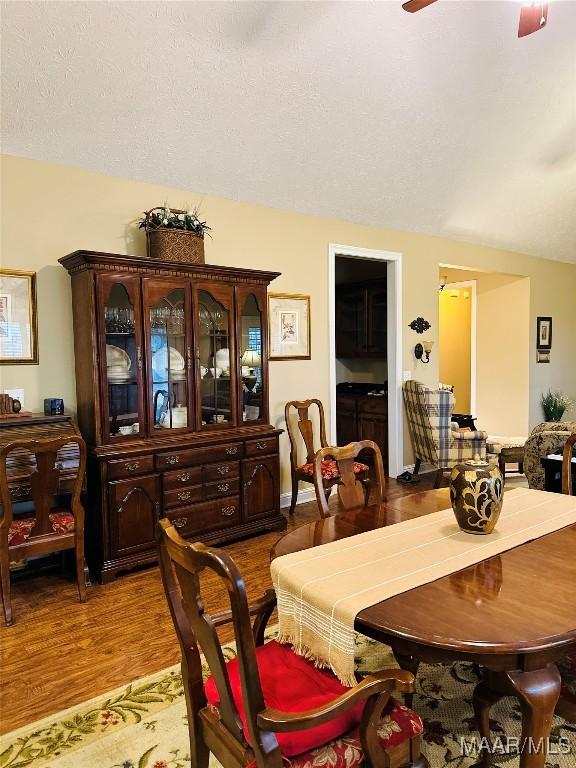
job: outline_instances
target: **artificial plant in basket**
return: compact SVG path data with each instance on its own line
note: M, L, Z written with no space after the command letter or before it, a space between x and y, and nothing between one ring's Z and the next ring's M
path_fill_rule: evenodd
M204 263L204 237L211 229L204 220L200 218L198 207L187 211L169 208L165 205L145 212L139 222L139 227L146 230L148 253L149 257L161 260L194 263Z

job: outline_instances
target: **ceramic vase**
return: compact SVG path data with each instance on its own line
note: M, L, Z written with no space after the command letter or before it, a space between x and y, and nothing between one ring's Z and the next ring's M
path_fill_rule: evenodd
M494 529L498 520L502 506L503 494L503 478L497 465L476 459L456 465L452 470L450 480L450 493L451 503L460 529L465 532L475 534L490 534Z

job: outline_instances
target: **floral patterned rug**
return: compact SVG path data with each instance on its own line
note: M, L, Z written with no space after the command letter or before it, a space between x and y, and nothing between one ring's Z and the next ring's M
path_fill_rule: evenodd
M185 705L179 666L175 666L13 732L0 738L0 768L190 768L189 747ZM452 665L422 665L418 675L414 707L425 721L423 750L433 768L468 768L475 763L474 749L478 742L471 705L472 692L478 678L471 664L459 663ZM516 768L519 761L516 755L497 753L505 747L503 736L520 736L520 710L513 699L506 698L493 708L492 737L496 751L492 766ZM548 768L574 768L576 752L576 727L556 717L553 724L551 748L547 763ZM396 665L389 649L362 636L357 636L357 667L362 674ZM234 644L224 648L226 659L235 655ZM213 757L209 768L218 768L219 764Z

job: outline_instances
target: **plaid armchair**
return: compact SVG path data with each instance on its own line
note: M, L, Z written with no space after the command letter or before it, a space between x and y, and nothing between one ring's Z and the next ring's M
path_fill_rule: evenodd
M487 432L479 430L460 430L451 418L455 403L454 395L448 390L431 390L419 382L411 380L404 383L403 389L404 399L415 458L414 474L418 474L422 462L430 463L437 468L435 487L439 487L444 472L449 470L456 464L479 455L481 459L486 459L486 450Z

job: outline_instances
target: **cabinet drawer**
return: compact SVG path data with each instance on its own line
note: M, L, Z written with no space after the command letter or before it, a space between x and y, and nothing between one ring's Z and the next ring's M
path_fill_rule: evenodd
M108 462L108 478L112 480L130 477L130 476L153 472L153 455L147 455L145 456L136 456L131 458L119 460L113 460Z
M387 397L367 397L359 400L358 407L359 414L372 414L387 415L388 408Z
M257 440L250 440L246 442L246 456L249 457L274 453L278 453L278 441L276 437L270 437L268 438L264 438Z
M237 494L239 490L239 478L234 479L222 479L214 482L206 483L204 486L204 498L209 499Z
M194 536L215 529L222 528L240 523L240 501L238 497L228 497L207 502L175 511L167 511L166 516L182 536Z
M205 482L235 478L239 477L239 462L224 462L217 464L211 464L203 467L204 474L203 478Z
M224 445L212 446L162 453L157 456L157 469L176 469L182 467L188 467L220 461L228 461L235 458L239 459L244 456L243 443L233 443Z
M191 467L163 473L163 483L164 491L174 490L184 486L197 484L202 482L202 467L198 466L199 467Z
M202 485L198 485L194 486L189 486L168 491L164 491L163 499L164 499L164 508L179 507L188 505L195 502L203 500L203 492Z

